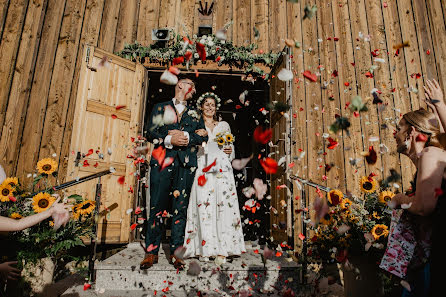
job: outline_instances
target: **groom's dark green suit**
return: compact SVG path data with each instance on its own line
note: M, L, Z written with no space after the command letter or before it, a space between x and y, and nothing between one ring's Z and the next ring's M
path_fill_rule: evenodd
M146 247L150 247L149 253L157 255L159 251L162 233L160 222L166 215L166 211L172 216L171 239L170 249L172 254L179 247L183 245L188 203L191 189L194 179L197 166L197 146L208 140L207 136L203 138L194 132L199 129L205 129L204 120L200 117L193 116L194 112L188 113L192 110L187 106L181 114L178 113L172 100L171 101L160 103L155 105L149 119L147 137L150 142L158 141L155 145L155 149L160 146L164 146L164 141L170 130L179 130L188 132L189 136L189 142L187 146L174 146L170 149L166 149L166 158L171 157L175 160L171 165L162 170L158 161L152 158L150 162L150 206L148 224L146 239ZM178 121L176 123L160 126L153 121L164 114L165 108L170 105L177 114ZM172 209L167 209L172 198ZM173 197L175 192L177 197Z

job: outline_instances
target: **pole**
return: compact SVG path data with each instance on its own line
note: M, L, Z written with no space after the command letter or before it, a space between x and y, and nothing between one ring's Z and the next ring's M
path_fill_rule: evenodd
M306 221L306 212L302 210L302 228L301 233L305 236L305 240L303 240L302 247L303 258L302 269L302 284L306 285L307 281L307 245L306 241L307 237L307 229L305 221ZM305 186L303 186L302 189L302 195L301 199L302 203L302 209L304 209L307 207L306 202L306 197Z
M100 202L102 187L101 181L101 177L98 177L98 182L96 186L95 202L94 219L93 231L93 235L90 240L90 247L89 270L89 278L90 282L95 282L96 275L96 271L94 266L96 258L97 243L98 239L97 232L99 217L99 210Z

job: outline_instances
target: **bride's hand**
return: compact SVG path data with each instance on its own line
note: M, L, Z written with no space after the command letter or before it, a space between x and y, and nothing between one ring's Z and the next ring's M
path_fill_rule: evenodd
M206 130L204 129L199 129L195 131L196 134L202 137L206 136L208 135Z
M232 147L230 146L226 146L225 148L224 146L223 152L229 155L231 155L232 151Z

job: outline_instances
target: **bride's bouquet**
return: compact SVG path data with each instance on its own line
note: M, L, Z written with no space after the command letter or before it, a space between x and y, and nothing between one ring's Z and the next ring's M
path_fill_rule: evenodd
M216 138L213 140L220 146L224 146L232 144L235 140L235 138L233 134L227 131L225 132L221 132L217 134L216 133Z

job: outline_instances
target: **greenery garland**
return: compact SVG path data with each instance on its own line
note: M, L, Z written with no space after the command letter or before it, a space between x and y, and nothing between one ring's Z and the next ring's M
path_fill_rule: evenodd
M265 65L271 68L275 63L281 54L272 52L255 54L253 51L258 48L257 44L251 44L247 46L236 46L230 41L218 39L215 35L204 36L198 37L194 35L192 40L186 37L182 37L178 34L174 34L174 38L169 41L166 47L161 47L156 44L148 46L144 46L138 43L125 45L123 50L116 55L134 61L142 61L146 58L152 63L168 64L176 58L183 57L188 53L190 60L184 59L183 65L195 64L200 60L200 56L196 48L196 44L200 43L204 46L206 53L206 60L212 60L218 63L219 66L226 65L240 69L243 69L245 73L263 77L264 79L268 79L268 74L254 64L259 63Z

